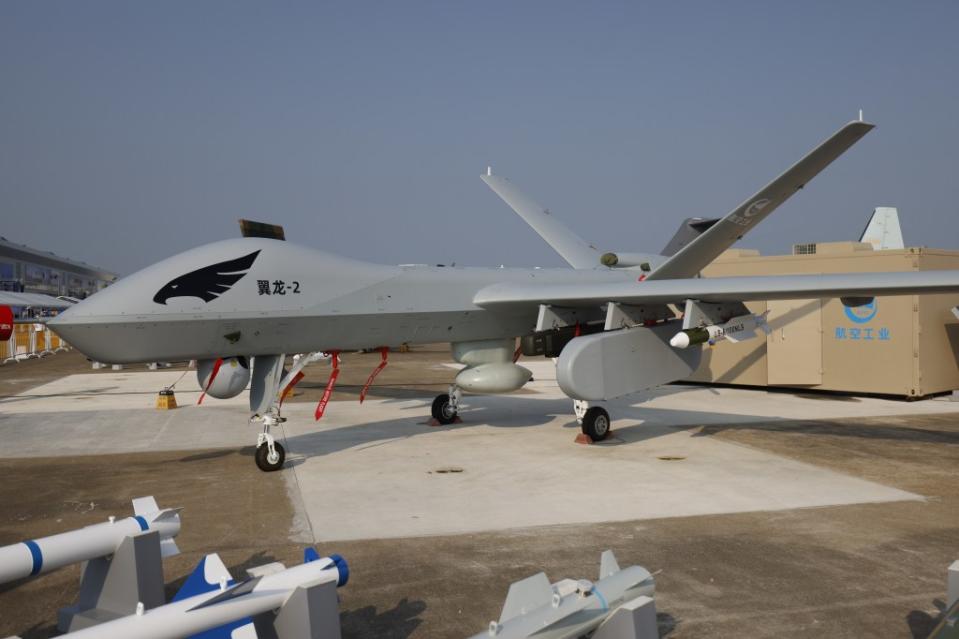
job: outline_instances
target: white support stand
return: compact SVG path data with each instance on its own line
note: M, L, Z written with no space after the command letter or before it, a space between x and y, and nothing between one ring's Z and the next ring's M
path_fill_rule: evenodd
M276 613L268 612L255 616L253 620L258 639L341 639L341 634L336 585L335 581L324 580L305 584L296 588L287 600Z
M44 347L42 352L40 353L41 357L54 354L52 347L52 331L44 326L43 332L44 334Z
M102 369L106 367L106 365L102 363L97 361L93 361L92 364L92 369L97 370L98 370Z
M114 554L85 562L82 567L79 593L76 604L59 610L57 627L62 632L71 632L137 613L138 605L148 609L165 604L160 535L158 531L148 531L126 537Z
M603 622L592 636L592 639L655 639L659 637L654 600L647 596L641 596L624 604L618 608Z
M110 367L113 368L111 369L116 371L123 370L124 366L120 364L114 364Z
M37 333L35 328L29 332L29 352L25 355L24 359L34 359L39 357L37 350Z
M959 599L959 559L958 561L953 562L948 569L947 588L947 609L953 606Z

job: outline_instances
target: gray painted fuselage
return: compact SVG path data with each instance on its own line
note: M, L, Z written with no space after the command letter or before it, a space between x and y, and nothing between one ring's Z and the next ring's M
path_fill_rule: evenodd
M74 307L50 322L51 327L87 356L110 364L357 349L420 343L460 341L514 337L532 332L536 321L536 306L491 312L472 303L478 290L495 283L588 283L636 281L635 271L552 269L480 268L424 266L388 266L353 260L287 242L258 238L240 238L213 243L179 254L125 278ZM239 258L259 250L251 267L234 283L209 302L195 296L172 296L159 303L153 298L174 279L210 265Z

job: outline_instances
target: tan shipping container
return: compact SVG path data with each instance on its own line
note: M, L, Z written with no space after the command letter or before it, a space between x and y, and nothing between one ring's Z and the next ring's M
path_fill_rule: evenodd
M689 381L752 386L768 386L903 396L915 398L959 389L959 321L951 310L959 304L959 294L878 297L868 306L847 309L838 299L755 302L746 304L753 313L769 312L767 320L772 332L767 336L736 343L723 341L705 349L703 361ZM876 251L867 243L841 242L796 247L809 253L766 257L753 250L729 250L703 271L704 277L824 273L877 272L959 269L959 251L919 248Z

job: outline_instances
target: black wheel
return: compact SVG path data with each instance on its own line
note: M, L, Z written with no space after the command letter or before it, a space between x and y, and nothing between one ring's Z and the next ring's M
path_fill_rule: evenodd
M265 443L257 448L255 454L255 458L256 464L261 471L268 472L277 471L283 467L285 459L285 448L278 442L274 442L275 456L271 457L269 451L269 446Z
M432 404L431 411L433 418L442 425L452 424L455 420L457 416L457 412L450 402L450 396L447 394L441 394L435 398Z
M610 418L608 413L601 407L591 407L586 412L583 418L581 427L583 433L590 437L594 441L600 441L606 438L610 432Z

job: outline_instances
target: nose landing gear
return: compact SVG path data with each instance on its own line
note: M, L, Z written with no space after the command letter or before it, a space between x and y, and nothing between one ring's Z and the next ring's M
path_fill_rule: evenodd
M280 443L276 441L270 430L273 425L284 422L285 418L271 412L261 418L263 422L263 431L258 435L255 456L256 465L261 471L268 472L277 471L283 467L285 460L285 449Z

